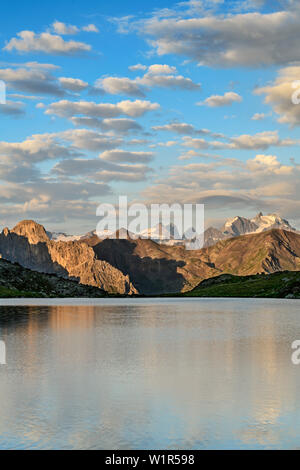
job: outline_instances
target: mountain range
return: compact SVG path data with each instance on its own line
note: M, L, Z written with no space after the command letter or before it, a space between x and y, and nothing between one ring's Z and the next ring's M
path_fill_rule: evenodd
M175 246L159 243L150 239L136 237L131 238L127 231L122 233L124 239L100 238L93 232L74 240L62 241L54 238L42 225L30 220L22 221L11 230L5 228L0 235L0 256L4 259L40 273L55 274L62 278L74 280L84 285L97 287L109 293L130 295L137 294L146 295L185 292L192 290L202 281L226 273L241 276L253 275L259 273L273 273L279 271L300 271L300 234L285 220L277 216L264 216L260 214L251 220L238 217L227 222L221 230L209 229L210 239L206 239L206 246L202 249L190 251L185 249L184 245Z
M251 219L239 216L227 220L221 229L217 229L212 227L208 228L205 232L205 246L212 246L217 242L224 239L249 234L259 233L274 229L280 229L293 232L297 232L297 230L291 226L287 220L280 217L278 214L274 214L265 215L261 212Z
M225 223L222 228L218 229L210 226L204 233L204 247L211 246L221 240L252 233L258 233L275 228L295 232L297 232L286 219L281 218L278 214L273 214L265 215L261 212L251 219L239 216L229 219ZM163 225L162 222L153 227L142 231L138 234L130 234L130 238L144 238L153 240L160 244L171 246L178 245L185 246L186 243L191 241L195 235L188 235L193 233L193 229L188 230L185 235L183 240L179 240L179 232L174 224ZM62 242L86 240L97 235L95 230L82 235L69 235L59 232L46 232L49 238L54 241L64 241ZM115 238L114 232L107 230L97 234L100 239ZM200 233L198 248L202 248L203 244L203 238Z

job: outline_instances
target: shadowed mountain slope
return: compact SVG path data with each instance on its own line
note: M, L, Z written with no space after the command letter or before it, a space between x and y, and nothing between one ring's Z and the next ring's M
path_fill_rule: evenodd
M30 269L76 280L83 284L99 287L110 293L127 294L160 294L190 291L202 281L226 273L242 276L260 273L271 273L284 270L293 271L300 270L300 235L294 232L276 229L222 240L214 245L200 250L188 251L182 246L172 246L162 245L147 239L131 239L127 233L124 239L100 239L95 235L80 241L56 242L49 239L44 228L32 221L23 221L12 230L4 229L0 236L0 256L10 261L17 262Z
M53 274L47 274L41 273L24 268L18 264L14 264L0 258L0 298L16 298L20 297L35 298L45 297L60 298L80 297L91 298L96 298L105 296L105 292L97 287L83 285L75 281L59 277Z
M52 274L56 274L62 277L74 279L82 284L98 287L108 292L123 294L131 294L136 292L130 281L128 276L124 276L121 272L106 262L101 260L97 260L93 249L85 243L77 242L56 242L49 240L44 227L32 221L22 221L12 230L4 229L0 236L0 255L5 259L12 262L17 262L24 267L40 272Z

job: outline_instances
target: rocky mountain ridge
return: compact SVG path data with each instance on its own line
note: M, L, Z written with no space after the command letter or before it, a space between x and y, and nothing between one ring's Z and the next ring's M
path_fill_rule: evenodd
M244 217L238 216L227 220L220 230L211 227L205 231L205 246L211 246L223 239L249 234L255 234L274 229L280 229L297 233L297 230L291 226L289 222L281 217L277 214L271 214L265 215L261 212L254 217L250 219Z
M33 221L22 221L12 230L4 229L0 236L0 256L9 261L18 263L24 267L40 272L57 275L63 278L75 280L81 284L97 287L109 293L126 295L139 294L147 295L183 292L191 290L203 280L226 273L242 276L260 273L271 273L284 270L295 271L300 270L300 235L295 232L277 229L223 239L212 246L208 246L202 249L190 251L183 246L171 246L160 244L148 239L132 238L128 232L122 233L123 239L99 239L96 234L83 240L64 242L50 240L44 227Z
M40 272L51 274L55 274L61 277L72 279L77 281L84 285L88 285L100 288L108 292L123 294L132 294L137 292L128 277L112 266L105 261L97 259L93 249L85 243L79 241L63 242L55 242L50 240L44 227L34 221L26 220L19 223L11 230L5 228L0 235L0 253L1 257L9 261L18 263L24 267Z
M39 273L25 268L17 264L11 263L0 258L0 298L15 298L22 297L33 298L37 297L42 298L72 298L76 297L87 298L95 298L102 297L106 295L104 291L96 287L84 285L72 280L62 278L52 274Z
M131 234L132 239L141 238L150 239L160 244L170 246L184 246L192 240L194 240L194 246L199 249L203 247L212 246L221 240L247 234L258 233L276 228L294 232L298 231L291 226L289 222L281 217L277 214L271 214L265 215L261 212L254 217L250 219L244 217L238 216L228 219L220 229L213 227L206 229L204 233L204 239L201 234L195 235L192 228L186 231L184 238L180 240L179 233L176 226L173 224L164 225L160 223L146 230L142 230L140 234ZM64 242L75 241L85 241L96 236L101 239L115 238L115 234L111 231L107 230L97 234L96 229L83 235L68 235L64 233L56 232L47 232L49 239L57 242L60 241Z

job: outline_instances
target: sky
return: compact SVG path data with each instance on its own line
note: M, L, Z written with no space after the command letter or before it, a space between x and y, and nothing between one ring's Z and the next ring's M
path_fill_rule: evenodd
M120 195L127 195L129 201L150 203L200 203L205 205L206 225L220 226L226 218L236 216L253 217L257 212L278 213L300 229L300 161L299 157L300 91L300 2L291 0L192 0L180 2L168 0L130 1L112 0L108 2L72 0L45 2L31 0L7 2L1 5L0 78L6 85L6 104L0 104L0 225L11 227L22 219L34 219L48 228L81 235L97 226L96 208L101 202L116 204Z

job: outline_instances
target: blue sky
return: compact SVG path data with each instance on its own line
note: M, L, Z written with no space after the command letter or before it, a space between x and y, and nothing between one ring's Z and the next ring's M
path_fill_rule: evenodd
M2 6L0 77L7 86L7 103L0 105L0 171L1 225L11 225L24 218L33 218L49 228L81 233L96 226L96 206L102 202L116 202L119 195L128 195L129 199L148 203L199 202L206 204L206 224L220 225L225 217L238 215L250 216L259 211L279 213L299 225L299 138L300 106L292 103L293 83L300 78L300 27L300 8L293 0L270 2L261 0L233 1L212 0L168 1L149 1L146 5L136 1L76 1L57 2L10 2Z

